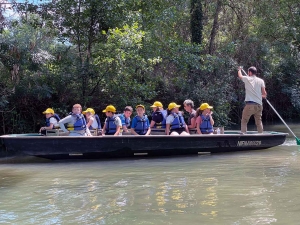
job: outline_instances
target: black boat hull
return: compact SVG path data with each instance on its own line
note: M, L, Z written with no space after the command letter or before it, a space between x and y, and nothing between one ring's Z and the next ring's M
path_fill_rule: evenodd
M201 135L179 136L152 135L148 136L135 136L131 135L125 136L83 137L55 136L43 136L31 134L23 135L3 135L1 138L7 151L18 151L29 155L52 159L101 158L106 158L129 157L137 155L147 155L151 156L168 155L182 155L208 153L217 153L237 151L266 149L283 144L287 135L286 133L272 132L266 132L262 134L253 133L241 135L237 132L225 132L225 134L215 135Z

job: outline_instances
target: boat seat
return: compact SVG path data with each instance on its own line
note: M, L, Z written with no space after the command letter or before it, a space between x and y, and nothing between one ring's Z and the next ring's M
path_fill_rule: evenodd
M68 136L68 134L66 134L63 130L59 129L54 129L50 130L46 130L46 136ZM91 135L94 136L98 136L98 134L100 134L99 130L97 129L93 129L91 130L90 131ZM100 131L102 131L101 129Z
M50 130L46 130L46 136L63 136L63 135L65 132L63 130L59 129L54 129Z

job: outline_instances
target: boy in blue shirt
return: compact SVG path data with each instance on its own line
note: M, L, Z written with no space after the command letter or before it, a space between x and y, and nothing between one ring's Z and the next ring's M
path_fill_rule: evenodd
M131 106L126 106L123 112L124 113L119 116L121 120L122 124L123 132L130 132L130 124L131 120L130 117L132 114L133 110Z
M135 135L149 135L151 131L149 120L145 114L144 116L145 111L145 107L142 105L137 105L136 108L137 115L133 118L131 128L131 133Z

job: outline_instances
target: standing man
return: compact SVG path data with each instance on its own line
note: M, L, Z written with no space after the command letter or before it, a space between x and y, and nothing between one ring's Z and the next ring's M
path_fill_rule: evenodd
M264 81L260 78L256 77L257 71L257 69L253 66L248 69L248 76L243 76L242 73L242 67L238 67L238 77L244 82L245 86L246 95L245 98L245 102L246 104L243 110L241 124L241 132L246 134L247 130L247 125L249 120L252 115L254 115L255 123L256 124L258 133L263 133L262 116L263 107L262 104L262 98L266 98L267 94Z

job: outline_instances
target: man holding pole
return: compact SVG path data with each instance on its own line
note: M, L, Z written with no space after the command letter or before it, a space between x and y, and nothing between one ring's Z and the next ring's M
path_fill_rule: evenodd
M258 133L263 133L262 116L263 107L262 104L262 98L266 98L267 94L264 81L260 78L256 77L257 71L257 69L253 66L248 69L248 75L243 77L242 72L242 67L238 67L238 77L244 82L245 86L246 95L245 98L245 102L246 104L243 110L241 122L241 132L246 134L247 130L247 125L249 120L252 115L254 115L255 123L257 127Z

